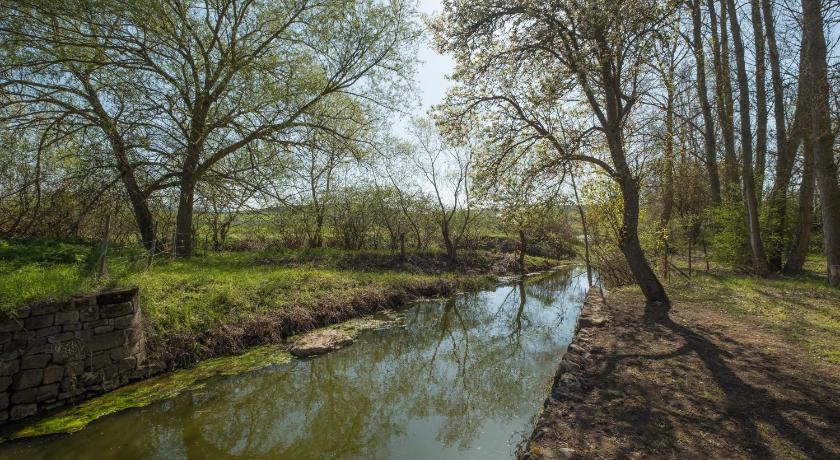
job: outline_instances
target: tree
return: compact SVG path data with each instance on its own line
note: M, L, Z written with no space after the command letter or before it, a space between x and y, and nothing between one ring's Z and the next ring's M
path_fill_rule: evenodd
M559 1L547 5L516 1L456 2L444 4L443 15L432 25L440 51L451 52L459 65L454 77L459 83L449 100L449 119L457 120L467 113L482 113L492 129L499 128L509 137L500 141L510 143L544 141L550 144L561 161L584 161L599 166L620 186L624 204L623 224L618 243L638 284L648 301L647 317L654 319L667 314L669 301L664 288L649 265L638 239L639 195L639 178L629 162L627 139L633 113L645 95L644 78L655 33L670 12L658 1ZM561 140L561 119L573 114L594 117L595 123L581 132L593 138L590 143L601 142L609 156L607 160L569 149ZM585 100L583 107L569 101ZM589 114L579 113L585 107Z
M702 34L702 23L701 0L695 0L690 3L692 19L692 47L695 59L696 81L698 99L700 104L703 118L703 129L705 162L710 186L712 201L716 205L721 203L721 188L718 167L716 134L706 82L705 57Z
M457 251L473 218L471 190L472 151L469 146L453 146L446 143L430 120L416 120L413 131L416 143L416 149L410 157L432 191L437 204L437 212L443 244L446 251L448 265L453 268L457 262Z
M831 122L831 112L829 102L830 87L828 79L826 42L823 28L822 5L820 0L802 0L803 16L803 34L806 45L806 54L809 76L812 82L809 101L810 110L808 114L809 134L813 140L813 150L816 179L821 201L824 247L827 258L829 284L840 288L840 184L838 184L838 168L833 150L834 138Z
M39 29L36 37L27 30L15 34L21 55L29 56L29 49L40 50L42 42L52 45L44 60L11 60L16 70L33 74L29 79L14 78L11 83L24 82L30 104L55 93L40 82L43 62L56 68L51 85L60 85L61 94L79 103L69 107L63 99L52 98L47 102L100 127L112 146L113 155L134 204L144 241L147 227L143 201L152 191L175 187L179 196L176 223L176 253L188 257L192 251L193 209L197 184L222 160L259 141L295 146L302 131L318 129L331 134L330 126L323 123L331 115L346 117L346 111L333 112L333 104L349 97L370 112L381 106L392 106L413 66L412 45L417 36L413 10L402 0L385 2L337 0L238 1L144 0L126 3L108 0L91 0L81 3L31 0L18 10L20 21L8 21L13 32L18 22ZM135 179L134 165L153 165L154 175L144 189ZM342 118L343 123L367 123L366 117ZM134 146L141 160L133 162L126 150ZM140 139L133 144L125 136L136 131ZM29 12L44 20L31 21ZM132 105L122 101L130 94ZM65 116L51 114L62 122ZM70 75L72 86L64 85Z
M750 244L753 270L758 274L764 276L768 274L768 265L760 230L758 202L754 177L751 115L748 78L746 68L744 47L736 8L733 0L727 0L729 12L729 21L732 33L739 91L740 127L740 136L742 156L741 160L742 168L742 192L746 205Z

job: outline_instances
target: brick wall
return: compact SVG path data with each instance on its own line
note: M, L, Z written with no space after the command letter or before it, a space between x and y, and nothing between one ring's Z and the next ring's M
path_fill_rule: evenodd
M44 303L19 308L13 318L0 314L0 420L0 424L25 418L40 412L94 396L145 377L148 372L145 366L145 344L136 288L119 290L77 298L62 302Z

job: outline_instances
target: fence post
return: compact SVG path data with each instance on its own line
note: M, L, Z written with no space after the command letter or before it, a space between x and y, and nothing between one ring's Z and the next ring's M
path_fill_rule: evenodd
M98 265L97 274L97 281L107 276L107 254L109 246L110 235L111 231L111 221L112 217L109 212L106 219L105 232L102 244L100 257Z

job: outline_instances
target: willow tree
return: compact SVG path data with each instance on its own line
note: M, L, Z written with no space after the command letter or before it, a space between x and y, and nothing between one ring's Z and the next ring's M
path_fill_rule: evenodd
M616 1L596 0L544 2L488 0L480 2L444 2L443 14L433 23L436 44L441 51L452 53L457 63L454 79L458 82L447 102L450 106L441 117L457 122L466 113L479 113L496 133L502 155L506 146L542 140L552 145L559 160L588 162L602 168L620 187L624 205L622 227L618 242L637 283L648 301L647 316L654 319L667 315L670 300L647 260L638 237L640 176L632 157L635 153L627 141L635 109L644 103L650 56L657 31L669 15L668 6L656 1ZM585 151L570 148L564 141L564 122L574 118L581 128L577 137L588 139L585 144L603 146Z
M129 166L140 164L154 171L145 189L176 188L178 197L175 246L180 257L192 254L193 212L197 184L227 157L240 154L255 142L270 142L280 145L298 145L304 131L315 129L330 133L331 129L322 123L324 113L329 114L337 98L348 97L372 111L382 107L393 107L412 69L415 38L419 35L412 7L406 0L341 0L138 0L126 3L115 0L22 0L12 25L24 31L15 35L24 56L47 45L59 51L46 54L49 73L35 63L23 68L33 74L25 88L38 94L30 102L42 102L42 93L52 97L51 88L43 88L37 80L45 76L65 87L68 80L73 86L62 90L62 100L51 101L51 105L98 124L111 142L115 158L120 159L121 142L129 146L124 126L136 127L138 141L134 145L138 161L127 160ZM124 95L131 95L143 111L125 110ZM130 180L132 171L118 164L119 174ZM61 103L68 98L78 104L65 110ZM34 36L27 31L34 26L47 31ZM92 98L88 85L99 92ZM364 118L342 122L367 122ZM73 53L62 51L72 44Z

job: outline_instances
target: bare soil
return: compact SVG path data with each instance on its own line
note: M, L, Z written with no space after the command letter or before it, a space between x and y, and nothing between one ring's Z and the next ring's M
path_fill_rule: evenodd
M520 454L520 459L584 458L771 458L788 459L805 458L840 459L840 365L815 356L760 317L735 314L704 302L675 302L669 320L655 325L642 322L643 298L634 292L622 291L607 296L605 307L590 298L579 325L580 330L559 369L551 392L531 439Z

